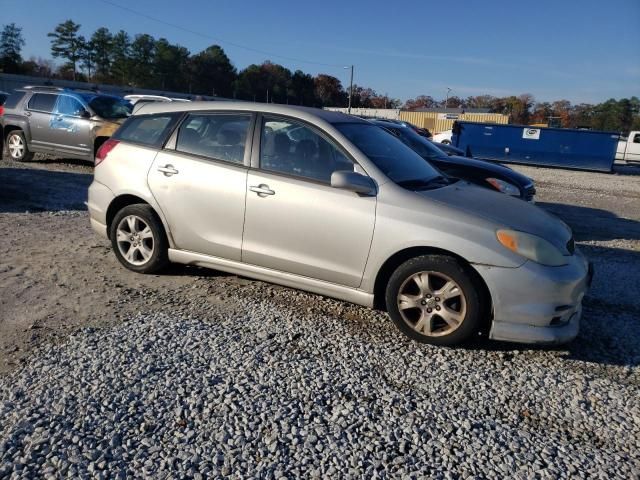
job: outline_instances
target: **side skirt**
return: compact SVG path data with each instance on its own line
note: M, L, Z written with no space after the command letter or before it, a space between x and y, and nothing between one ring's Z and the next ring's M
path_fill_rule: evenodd
M360 290L302 276L270 269L197 253L173 249L168 249L169 260L176 263L206 267L230 273L249 277L267 282L303 290L372 308L374 298L373 294Z

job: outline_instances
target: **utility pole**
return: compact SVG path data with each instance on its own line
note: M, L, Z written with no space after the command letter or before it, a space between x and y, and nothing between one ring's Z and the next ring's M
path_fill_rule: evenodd
M449 93L450 93L452 89L448 87L447 86L447 91L445 104L445 108L448 108L448 103Z
M352 64L351 66L347 66L343 68L348 69L350 68L350 83L348 101L348 112L350 115L351 111L352 99L353 87L353 83L354 67Z

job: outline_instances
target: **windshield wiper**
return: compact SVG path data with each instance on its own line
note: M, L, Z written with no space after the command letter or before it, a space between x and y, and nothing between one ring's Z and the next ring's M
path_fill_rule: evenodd
M420 190L432 188L437 188L448 185L453 182L450 178L440 175L427 179L414 179L404 180L396 182L400 187L411 189L416 189Z

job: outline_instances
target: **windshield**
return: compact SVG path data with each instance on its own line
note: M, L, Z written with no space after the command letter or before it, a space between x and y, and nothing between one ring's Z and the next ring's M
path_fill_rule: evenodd
M131 114L132 108L132 104L128 101L122 98L107 96L84 96L90 108L99 116L106 119L115 119L126 118Z
M412 129L408 127L399 125L389 126L391 127L382 126L391 133L399 138L399 139L422 157L427 159L432 158L443 158L447 156L445 153L431 142L417 133Z
M442 174L411 149L392 135L376 125L356 123L339 123L334 126L372 161L386 176L396 183L401 184L414 183L419 181L426 182L441 177Z

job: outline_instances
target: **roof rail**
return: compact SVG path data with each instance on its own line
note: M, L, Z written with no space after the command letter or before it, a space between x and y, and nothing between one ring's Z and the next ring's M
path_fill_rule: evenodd
M53 91L61 91L65 89L58 87L42 85L30 85L28 86L20 87L28 90L39 89Z
M99 89L97 88L94 89L90 88L77 88L67 87L62 90L80 93L90 93L94 94L101 93Z

